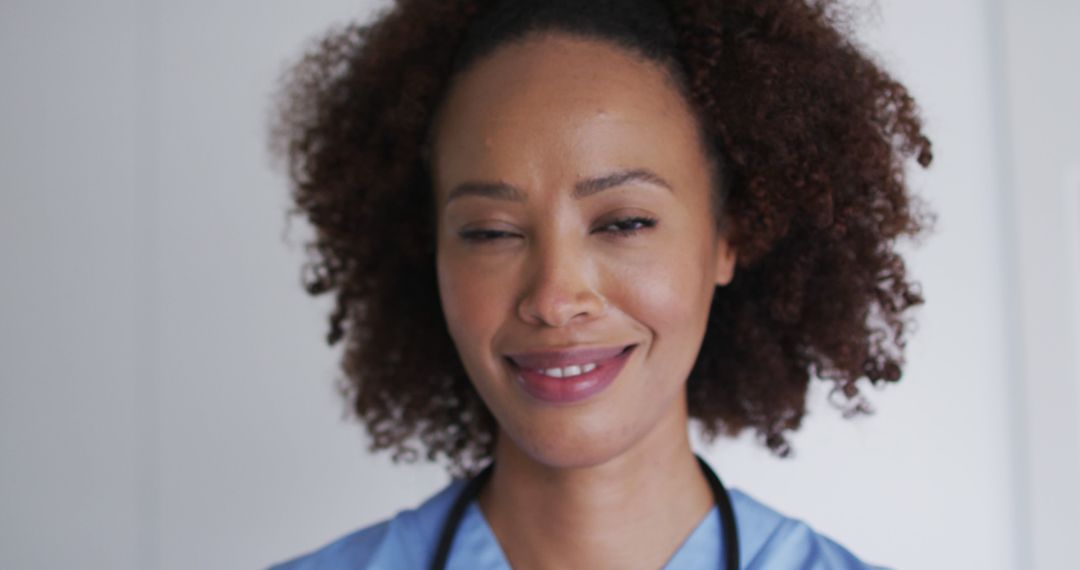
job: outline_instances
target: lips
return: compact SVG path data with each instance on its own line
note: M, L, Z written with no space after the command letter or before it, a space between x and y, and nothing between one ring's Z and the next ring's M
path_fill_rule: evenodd
M590 363L600 364L613 359L633 347L635 345L620 345L618 346L536 351L506 355L513 365L521 369L537 370L555 368L559 368Z
M636 344L623 347L595 348L538 352L510 355L506 358L515 371L515 383L535 401L551 405L567 405L585 401L602 392L614 382L630 358ZM566 371L569 375L560 375L560 369Z

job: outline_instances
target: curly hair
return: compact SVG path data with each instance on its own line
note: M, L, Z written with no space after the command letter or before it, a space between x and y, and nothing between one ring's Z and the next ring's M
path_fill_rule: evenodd
M371 435L371 451L392 449L394 461L416 461L418 439L429 461L445 456L450 472L471 474L490 458L498 425L470 383L449 335L439 298L435 264L432 182L425 156L431 127L451 80L486 52L538 30L561 30L612 42L663 64L678 81L724 174L718 212L731 222L725 231L738 256L734 280L715 290L703 344L686 385L689 413L707 440L753 428L760 441L781 458L792 451L785 434L800 427L811 377L831 382L845 417L872 412L856 384L864 376L874 386L900 380L910 309L924 302L919 285L909 279L895 242L927 231L934 217L909 191L904 172L909 159L928 167L933 156L912 96L848 36L842 7L826 0L639 0L580 2L525 2L514 0L398 0L369 23L339 25L318 38L284 76L270 138L273 151L287 164L295 204L289 214L305 216L314 229L301 281L310 295L335 294L326 342L345 342L338 389Z

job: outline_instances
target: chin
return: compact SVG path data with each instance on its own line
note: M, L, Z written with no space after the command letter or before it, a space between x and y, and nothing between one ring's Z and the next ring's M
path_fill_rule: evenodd
M509 437L506 443L516 447L516 453L522 454L535 462L553 469L570 469L591 467L603 464L619 456L632 446L633 441L626 440L630 429L606 429L599 433L577 429L574 433L568 433L564 430L523 430L526 435L508 434L504 429L500 434Z

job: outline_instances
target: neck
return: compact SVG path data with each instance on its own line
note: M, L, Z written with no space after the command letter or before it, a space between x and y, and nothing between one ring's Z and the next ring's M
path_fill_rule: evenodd
M711 490L690 447L684 422L674 431L657 430L637 446L601 464L571 468L554 467L535 461L501 433L496 444L494 472L477 499L479 506L512 567L532 569L563 568L658 568L664 565L714 505Z

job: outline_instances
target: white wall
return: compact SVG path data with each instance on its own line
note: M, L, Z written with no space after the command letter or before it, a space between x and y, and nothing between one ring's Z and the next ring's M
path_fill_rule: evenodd
M1080 19L1080 4L1072 0L1043 0L1024 2L1004 0L1002 6L1004 40L1002 54L1007 84L1007 135L1003 143L1012 158L1009 174L1018 240L1010 252L1014 256L1022 318L1017 323L1024 389L1020 394L1025 428L1021 478L1030 505L1025 515L1030 535L1032 560L1038 568L1075 568L1075 545L1080 532L1080 371L1080 323L1071 309L1080 301L1080 284L1075 270L1080 243L1076 225L1080 220L1080 178L1076 174L1080 165L1080 76L1077 72L1080 48L1076 27Z
M286 183L270 166L264 148L270 90L285 61L297 55L304 42L334 22L368 13L373 3L216 1L7 2L0 7L0 568L259 568L416 504L447 481L439 466L391 466L386 456L367 457L361 429L345 420L332 388L337 354L322 343L327 300L313 301L299 287L300 243L306 233L297 223L283 242ZM779 461L746 440L722 442L705 452L727 481L791 516L799 516L869 561L901 568L1059 568L1063 558L1026 559L1028 544L1062 544L1065 531L1036 523L1079 511L1041 505L1031 479L1048 478L1049 451L1032 448L1031 436L1050 433L1040 422L1049 393L1032 376L1061 378L1069 371L1057 364L1036 365L1039 319L1051 312L1053 294L1016 278L1017 273L1040 275L1044 254L1014 239L1043 230L1039 223L1014 221L1014 200L1006 191L1040 182L1040 128L1058 128L1055 144L1078 156L1065 125L1052 125L1051 114L1022 115L1039 97L1005 81L1046 81L1050 74L1017 76L1046 48L1036 31L1054 18L1038 11L1017 29L988 1L885 1L863 21L864 38L912 89L924 109L937 163L913 180L940 215L939 231L920 248L905 245L928 300L910 345L904 380L880 393L869 390L879 414L856 422L842 420L816 390L804 430L795 438L796 460ZM1047 110L1077 100L1075 83L1046 105ZM1051 307L1034 309L1028 299L1045 297ZM1016 403L1034 385L1026 409Z
M0 568L134 568L141 518L139 435L143 419L137 407L142 388L137 381L143 364L138 333L143 330L140 234L146 227L136 218L140 203L140 87L136 6L128 0L51 4L27 1L6 2L0 6L0 168L0 311Z

